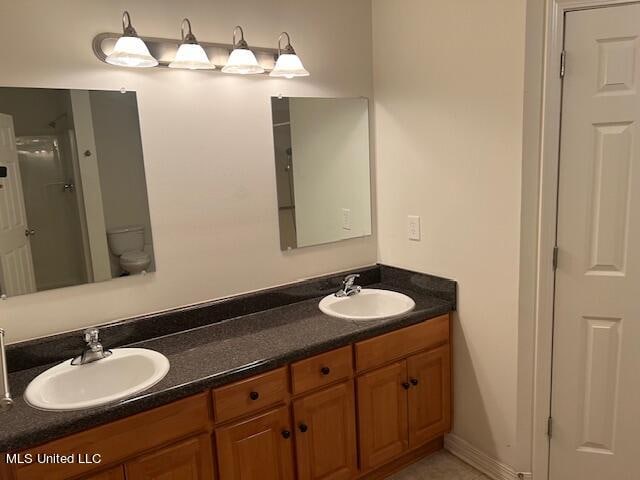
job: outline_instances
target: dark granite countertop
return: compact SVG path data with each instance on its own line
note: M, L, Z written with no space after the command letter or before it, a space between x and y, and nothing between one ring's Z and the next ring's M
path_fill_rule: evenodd
M162 353L169 359L171 367L166 377L151 389L124 401L91 409L68 412L51 412L37 410L27 405L22 395L30 381L53 364L41 365L11 373L9 378L16 404L12 410L0 416L0 452L16 451L153 408L208 389L278 367L287 363L389 331L424 321L455 309L455 282L453 298L437 296L414 282L410 284L382 275L379 282L367 286L398 291L412 297L417 304L413 311L395 318L372 321L356 321L333 318L322 313L318 307L319 298L313 298L187 330L126 345L152 349Z

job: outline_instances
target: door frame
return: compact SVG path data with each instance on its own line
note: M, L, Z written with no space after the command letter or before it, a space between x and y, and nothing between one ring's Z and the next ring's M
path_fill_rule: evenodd
M565 14L574 11L640 3L640 0L547 0L545 9L542 107L541 116L539 189L538 210L538 238L536 294L533 414L532 467L536 479L549 479L550 446L547 430L547 421L551 413L553 353L553 337L555 290L555 272L553 266L553 255L556 242L561 119L563 82L560 76L561 54L564 46L565 26Z

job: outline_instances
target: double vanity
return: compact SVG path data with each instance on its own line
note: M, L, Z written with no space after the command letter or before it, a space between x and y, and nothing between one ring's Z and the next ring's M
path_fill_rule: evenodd
M8 480L39 479L131 480L164 478L205 479L330 479L381 478L405 464L442 447L443 436L451 427L451 378L450 313L456 305L456 282L384 266L375 266L351 273L361 277L330 276L217 302L125 321L100 328L100 339L94 331L71 333L10 346L7 355L15 407L1 416L0 451L8 453L0 467L0 478Z

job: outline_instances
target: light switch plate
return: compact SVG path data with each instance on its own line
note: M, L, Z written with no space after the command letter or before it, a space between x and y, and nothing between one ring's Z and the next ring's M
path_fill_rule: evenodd
M347 230L351 230L352 228L352 222L351 209L343 208L342 211L342 229Z
M408 239L415 241L420 241L421 239L420 216L410 215L408 217L407 223Z

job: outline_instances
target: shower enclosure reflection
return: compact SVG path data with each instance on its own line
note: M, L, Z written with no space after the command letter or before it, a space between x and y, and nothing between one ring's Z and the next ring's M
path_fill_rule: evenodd
M18 88L0 88L0 167L6 167L6 176L0 179L0 294L10 296L111 279L155 270L149 212L135 92L127 92Z
M68 286L87 282L91 272L86 270L91 261L85 258L86 247L83 243L83 231L80 221L79 197L75 193L75 183L71 158L72 154L69 140L74 131L68 130L57 135L21 136L16 138L26 215L28 220L31 251L34 266L35 286L38 291Z

